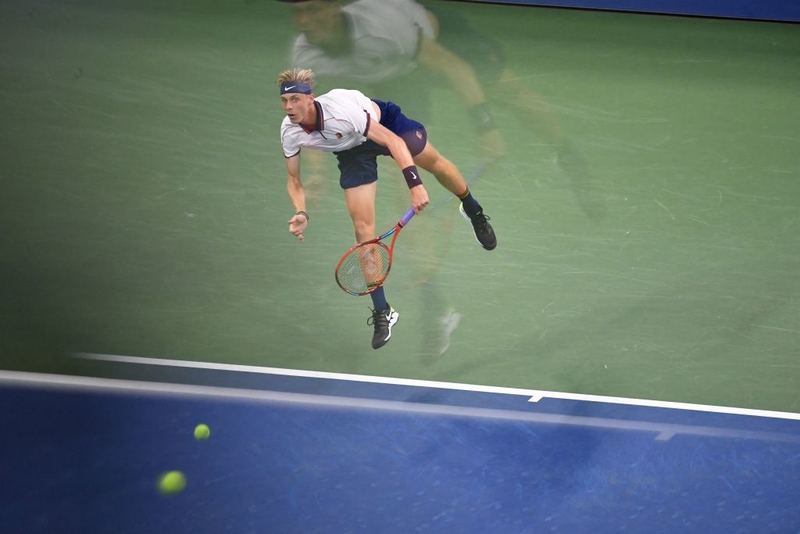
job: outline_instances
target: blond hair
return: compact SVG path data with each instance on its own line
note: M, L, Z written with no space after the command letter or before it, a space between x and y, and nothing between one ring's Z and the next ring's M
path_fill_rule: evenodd
M313 88L314 82L314 72L310 69L303 69L296 68L292 69L287 69L280 73L276 81L276 84L281 85L288 82L299 82L307 85Z

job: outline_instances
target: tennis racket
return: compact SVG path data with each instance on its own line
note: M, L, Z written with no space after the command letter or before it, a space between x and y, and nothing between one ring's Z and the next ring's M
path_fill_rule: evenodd
M394 247L397 237L402 229L411 219L415 214L414 209L410 208L394 227L379 237L356 245L346 252L338 263L335 272L335 277L338 285L346 292L355 296L362 296L370 293L381 287L388 276L391 266ZM388 248L383 241L389 236L393 236Z

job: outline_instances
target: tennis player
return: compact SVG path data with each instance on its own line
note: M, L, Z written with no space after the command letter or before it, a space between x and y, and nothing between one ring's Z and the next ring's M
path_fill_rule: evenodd
M390 155L398 165L409 188L413 209L418 213L428 205L429 199L417 166L431 173L441 185L460 199L459 211L471 222L476 239L487 250L493 250L497 244L495 233L478 201L473 197L458 168L439 153L428 140L425 126L405 116L396 104L369 98L357 90L334 89L317 97L313 93L314 75L310 69L290 69L281 73L277 79L282 106L286 115L281 125L281 141L287 168L287 192L297 213L288 221L290 233L303 240L309 221L305 203L305 194L300 175L300 154L302 147L336 153L340 175L340 185L344 192L346 205L354 226L356 243L375 238L375 202L378 176L377 156ZM393 326L400 316L387 302L382 286L371 293L374 309L368 323L374 327L372 347L378 349L389 341Z
M280 0L293 4L295 24L300 31L292 47L292 65L312 68L320 80L343 86L355 83L366 91L396 102L404 102L405 112L425 122L431 115L431 91L442 79L465 106L476 127L484 163L490 164L501 159L507 152L504 140L492 116L492 108L503 107L512 115L524 117L531 129L544 137L556 152L556 162L564 177L573 189L581 209L592 219L601 219L605 212L601 183L565 134L562 126L544 96L532 91L521 81L523 77L508 66L502 44L490 35L472 27L459 10L446 7L447 2L428 2L423 5L414 0ZM486 84L491 84L492 91L485 91Z

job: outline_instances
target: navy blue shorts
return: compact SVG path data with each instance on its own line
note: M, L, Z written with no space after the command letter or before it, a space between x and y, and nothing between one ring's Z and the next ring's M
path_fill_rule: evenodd
M378 179L377 157L390 155L388 149L368 139L363 144L345 151L335 153L338 160L338 167L340 171L340 186L344 189L351 188L374 182ZM423 150L427 143L427 133L425 128L422 124L403 115L400 107L393 103L373 100L381 110L381 124L404 140L412 156L416 156Z

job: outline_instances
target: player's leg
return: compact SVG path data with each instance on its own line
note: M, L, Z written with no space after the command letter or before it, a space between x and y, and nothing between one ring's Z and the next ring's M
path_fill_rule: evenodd
M434 175L438 182L450 192L460 197L466 192L468 188L466 183L458 168L449 160L440 154L429 141L422 151L414 157L415 164Z
M359 243L374 238L376 234L375 225L375 202L377 187L377 181L374 182L344 189L345 200L347 209L352 221L355 235L356 243Z
M477 213L482 208L471 196L467 185L458 168L449 160L440 154L438 150L429 142L426 129L421 123L405 116L395 103L376 101L382 110L381 123L403 139L413 158L416 165L433 174L442 186L460 198L465 204L465 208L469 214Z
M497 246L496 238L493 230L479 203L473 198L465 181L457 167L440 153L427 139L427 131L421 123L405 116L395 103L373 100L381 109L381 124L403 139L411 154L416 165L431 173L436 177L437 181L460 199L464 215L472 224L477 241L486 249L491 250Z
M434 175L438 182L461 200L460 210L466 219L471 222L477 240L486 250L493 250L497 244L496 236L492 227L488 222L489 218L485 215L481 206L471 193L463 177L457 167L449 160L440 154L429 141L423 150L414 157L415 164Z
M354 227L355 239L359 243L376 237L375 224L375 202L377 187L377 163L374 155L358 154L339 154L339 166L342 173L340 183L344 190L346 206ZM398 321L399 314L387 303L383 286L376 288L370 295L373 303L373 312L367 323L373 326L372 348L376 349L381 347L389 341L393 325Z

